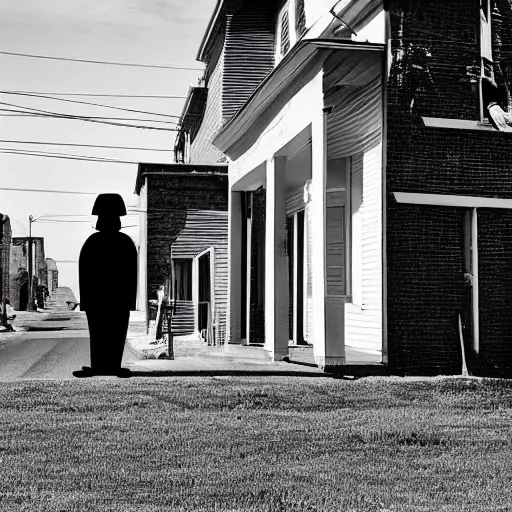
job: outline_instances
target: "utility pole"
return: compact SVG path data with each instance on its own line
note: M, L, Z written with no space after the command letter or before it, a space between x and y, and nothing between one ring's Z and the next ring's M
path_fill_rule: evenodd
M33 254L32 239L31 226L33 221L33 217L31 214L29 217L29 227L28 250L28 270L27 268L28 276L28 284L27 288L28 292L28 296L27 311L34 311L33 294L33 273L32 269L33 265Z

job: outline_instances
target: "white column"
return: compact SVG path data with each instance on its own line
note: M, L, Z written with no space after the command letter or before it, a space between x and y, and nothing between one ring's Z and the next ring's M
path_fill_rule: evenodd
M281 360L288 355L289 321L289 302L288 271L286 249L286 222L285 199L285 157L276 157L267 161L266 200L265 253L265 349L269 351L274 360Z
M320 367L324 367L326 363L326 317L325 313L326 281L326 171L327 167L326 134L326 125L325 116L320 109L312 122L312 169L310 214L312 219L311 223L312 233L312 267L311 271L312 277L312 294L314 307L313 320L313 346L315 361Z
M228 307L226 324L227 343L239 344L241 340L241 299L241 267L242 257L241 253L242 237L242 221L241 198L239 192L234 192L230 189L229 195L228 246L228 266L229 270L228 287Z

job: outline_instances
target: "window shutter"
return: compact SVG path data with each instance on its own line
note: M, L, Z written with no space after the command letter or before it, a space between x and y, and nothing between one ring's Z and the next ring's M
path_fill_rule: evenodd
M344 206L331 206L326 209L326 221L327 225L326 234L327 243L326 252L327 295L334 296L339 296L345 294L345 273L344 250Z
M297 38L298 40L305 33L306 29L306 24L305 11L304 0L295 0L295 16L296 28L295 26Z
M280 47L281 55L285 55L290 48L289 18L287 4L282 12L280 26L281 24L281 42Z

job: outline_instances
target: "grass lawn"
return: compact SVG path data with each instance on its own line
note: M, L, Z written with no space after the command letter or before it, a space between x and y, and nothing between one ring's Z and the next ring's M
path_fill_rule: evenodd
M312 378L272 377L188 378L55 381L30 381L0 384L0 511L158 511L162 510L275 511L488 511L511 510L512 504L512 382L487 380L369 378L353 381Z

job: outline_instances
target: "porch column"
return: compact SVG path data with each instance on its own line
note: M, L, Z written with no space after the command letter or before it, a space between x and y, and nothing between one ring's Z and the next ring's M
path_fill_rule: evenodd
M240 344L241 340L241 275L241 268L242 256L241 252L242 240L242 217L241 196L240 192L234 192L230 189L228 201L229 216L228 217L228 266L229 270L228 287L228 297L229 301L226 322L227 343L236 344Z
M325 114L320 110L312 121L312 169L310 214L311 218L311 248L312 254L311 263L313 315L312 329L314 358L317 365L323 368L326 363L326 311L325 307L326 291L326 182L327 168L326 125Z
M265 258L265 349L269 351L274 360L281 360L288 355L289 328L289 300L288 277L288 265L286 251L286 222L285 199L285 157L275 157L266 162L266 195Z

